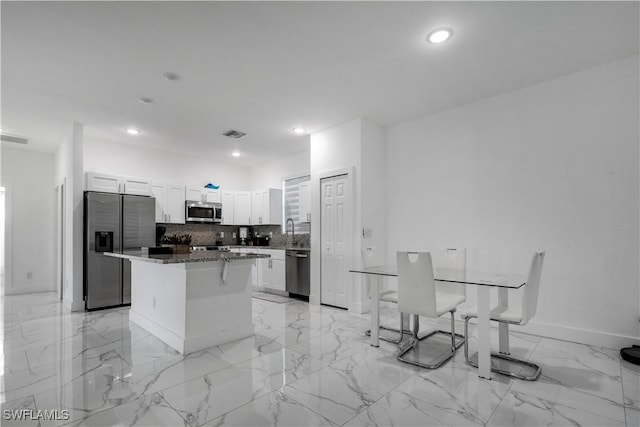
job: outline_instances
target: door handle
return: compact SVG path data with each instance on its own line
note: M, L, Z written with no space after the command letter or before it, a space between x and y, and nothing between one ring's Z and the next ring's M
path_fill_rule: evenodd
M302 254L296 254L295 256L298 258L308 258L308 255Z

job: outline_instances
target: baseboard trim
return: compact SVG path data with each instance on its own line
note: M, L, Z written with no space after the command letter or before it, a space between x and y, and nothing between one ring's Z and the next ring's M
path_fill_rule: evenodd
M626 335L608 333L566 326L554 325L541 322L532 321L524 326L513 326L513 330L525 333L584 344L615 349L640 344L640 338Z
M587 345L617 349L633 345L640 345L640 338L636 337L619 334L614 334L566 326L545 323L533 321L524 326L510 325L510 329L516 332L548 338L573 342ZM449 318L440 317L438 321L438 326L447 330L450 326L450 322ZM463 322L456 319L456 331L462 331L464 326ZM497 322L491 322L491 328L497 328ZM472 324L476 324L475 320L471 320Z

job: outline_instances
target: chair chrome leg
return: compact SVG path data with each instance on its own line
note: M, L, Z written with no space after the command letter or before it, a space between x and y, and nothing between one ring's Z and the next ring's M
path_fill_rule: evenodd
M400 334L399 338L395 339L382 336L382 334L379 334L379 339L393 344L398 344L402 342L403 336L402 332L403 324L403 315L401 312L400 317L400 328L398 329L391 328L380 325L379 328L380 330L391 331ZM371 336L371 330L369 329L365 331L365 336ZM409 330L405 332L410 332Z
M494 358L504 360L532 368L535 372L531 375L527 376L500 368L492 366L490 371L522 380L529 381L533 381L537 380L541 373L541 369L538 365L531 362L511 357L504 354L491 352L491 357ZM468 341L469 337L468 330L468 325L471 317L465 317L465 329L464 333L465 337L464 348L465 361L471 366L478 368L478 364L469 358L468 350Z
M456 349L463 345L464 339L460 340L460 342L456 343L456 337L462 337L459 335L455 334L454 318L453 312L451 312L452 320L452 328L451 332L439 331L434 331L422 337L418 337L419 327L419 316L414 316L414 322L411 341L401 349L396 359L402 362L429 369L435 369L441 366L451 358L454 356ZM420 343L436 333L442 333L451 336L452 344L450 349L428 363L423 362L417 359L410 359L404 356L418 347Z

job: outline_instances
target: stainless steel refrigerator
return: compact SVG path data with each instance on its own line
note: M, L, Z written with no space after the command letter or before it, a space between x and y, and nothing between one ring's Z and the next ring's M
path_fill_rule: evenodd
M127 260L105 256L101 253L155 246L155 198L148 197L95 192L85 192L84 197L84 296L86 309L89 310L131 304L131 263Z

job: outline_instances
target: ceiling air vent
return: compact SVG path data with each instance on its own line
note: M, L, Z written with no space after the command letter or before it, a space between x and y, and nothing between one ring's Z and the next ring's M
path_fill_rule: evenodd
M224 131L223 135L228 137L237 139L242 137L246 135L245 133L235 130L229 130L225 132Z
M13 142L13 143L26 144L28 143L28 138L16 135L9 134L5 133L0 133L0 138L2 141Z

